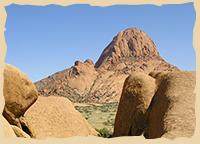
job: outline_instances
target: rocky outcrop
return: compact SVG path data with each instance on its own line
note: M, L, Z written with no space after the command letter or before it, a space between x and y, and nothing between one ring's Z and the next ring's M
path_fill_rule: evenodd
M143 73L134 72L125 80L121 98L119 104L118 109L115 120L114 128L114 132L113 136L137 136L142 134L144 130L145 126L146 118L146 112L148 108L152 98L156 90L156 86L155 79Z
M124 81L127 77L129 75L118 72L110 71L98 71L99 74L93 84L90 91L87 94L86 93L81 102L90 103L105 103L114 102L118 102L122 91Z
M19 123L18 118L23 115L28 108L35 102L38 96L37 94L37 90L35 86L28 78L25 74L24 74L18 69L12 66L7 64L6 66L5 64L4 75L4 83L3 92L5 100L5 105L3 113L3 115L9 122L10 123L14 125L19 125Z
M79 112L75 110L74 106L72 104L67 98L59 97L52 96L44 97L39 96L38 100L27 110L24 116L23 121L22 127L25 127L28 132L33 138L37 138L41 139L51 137L61 138L73 136L83 136L94 135L98 134L96 132L82 116Z
M147 127L144 136L147 138L156 138L163 137L172 139L178 137L190 137L194 134L195 126L195 95L194 91L195 87L195 72L171 72L173 73L161 74L157 75L159 78L160 84L158 90L155 95L152 101L148 111L148 118Z
M46 96L50 95L54 95L63 96L68 98L74 102L83 102L88 103L92 102L97 103L101 103L118 102L122 91L123 83L130 73L134 71L137 72L143 72L148 74L151 72L167 71L171 71L178 70L174 65L169 64L160 56L154 43L148 35L143 31L139 30L135 28L130 28L120 32L115 36L111 42L103 51L100 57L95 65L91 60L87 60L83 62L77 60L71 68L61 71L35 83L40 94Z
M137 71L143 71L147 72L147 73L155 70L158 71L168 70L176 68L173 66L165 62L160 56L154 43L151 39L144 31L136 29L137 28L129 28L125 30L120 32L115 36L110 44L106 47L98 60L95 65L98 68L103 68L111 70L121 70L126 72Z
M140 135L144 133L145 138L158 138L163 137L173 139L177 137L190 137L194 134L196 117L195 119L195 95L194 91L195 85L195 72L175 71L173 72L154 72L149 74L150 76L145 74L135 73L131 74L125 81L116 117L115 119L114 132L113 136L135 136Z
M85 62L77 61L73 64L75 65L70 68L63 71L61 71L56 73L51 76L40 81L35 83L39 93L42 95L46 96L51 95L55 95L64 96L68 98L73 102L78 102L82 100L85 94L87 94L92 86L93 83L97 77L97 73L98 74L94 67L94 65L92 61L88 59Z
M6 119L2 116L0 116L1 130L2 128L3 135L1 136L8 137L15 138L16 136L12 128Z

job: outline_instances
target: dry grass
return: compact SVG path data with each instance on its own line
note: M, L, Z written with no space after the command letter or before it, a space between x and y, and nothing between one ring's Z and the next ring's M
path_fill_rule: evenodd
M106 129L111 133L113 133L114 123L115 116L117 111L118 103L107 103L109 104L105 104L91 105L90 104L84 105L80 105L76 104L75 108L81 113L94 128L98 130L105 129Z

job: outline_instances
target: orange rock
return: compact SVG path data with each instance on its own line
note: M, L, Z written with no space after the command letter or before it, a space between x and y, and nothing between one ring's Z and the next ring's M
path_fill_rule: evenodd
M51 137L61 138L73 136L81 136L96 135L97 133L85 119L74 107L72 103L66 98L62 97L51 96L47 97L43 97L39 96L38 99L26 112L23 120L25 125L28 129L32 137L41 139Z
M155 79L151 77L144 73L134 72L125 80L123 89L119 104L118 109L115 120L114 128L114 132L113 137L120 136L138 136L142 134L144 130L147 117L146 116L146 112L154 95L156 91L156 86Z
M148 116L147 127L144 134L145 138L156 138L163 137L173 139L177 137L190 137L194 134L195 126L195 95L194 91L195 87L195 72L188 72L180 71L161 74L163 73L157 74L156 78L160 81L159 84L158 90L155 95L148 111Z
M4 116L11 124L18 125L17 118L18 118L23 115L28 108L35 102L38 96L36 87L35 86L28 78L27 76L18 69L13 66L7 64L6 66L5 64L4 75L4 85L3 90L5 101L5 105L3 113Z

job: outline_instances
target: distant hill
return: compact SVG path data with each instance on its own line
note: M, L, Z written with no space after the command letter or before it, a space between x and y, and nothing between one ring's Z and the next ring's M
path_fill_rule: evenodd
M72 67L56 73L35 83L38 90L39 94L46 96L51 95L55 95L67 97L73 102L88 103L104 103L115 102L119 101L120 96L122 91L124 81L129 74L133 71L141 71L146 73L164 71L171 71L178 70L178 68L168 63L160 56L154 43L148 35L143 31L139 30L135 28L129 28L125 30L118 33L104 50L98 60L95 64L89 59L83 62L77 60Z

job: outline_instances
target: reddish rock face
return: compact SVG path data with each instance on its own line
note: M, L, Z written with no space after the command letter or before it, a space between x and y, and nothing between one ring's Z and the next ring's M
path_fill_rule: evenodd
M77 60L76 62L75 60L74 66L78 66L82 64L82 62Z
M88 59L83 62L91 65L94 65L93 61L90 59Z
M149 74L150 72L169 71L178 70L176 67L168 63L160 56L154 43L148 35L143 31L139 30L135 28L130 28L118 33L113 39L109 45L104 49L100 57L94 66L93 60L88 59L83 62L77 60L74 65L70 68L56 73L42 80L35 83L40 94L45 95L53 95L66 96L71 100L75 102L95 102L99 103L104 102L115 102L119 100L121 94L124 81L130 73L134 72L143 72Z
M137 29L131 28L130 28L118 33L117 36L114 37L112 42L106 47L98 60L95 65L97 68L102 67L108 68L108 69L117 64L126 62L127 61L133 61L141 59L147 59L159 57L159 53L157 51L156 47L154 43L147 34L143 31Z
M169 71L177 69L175 66L169 64L160 56L154 43L148 35L143 31L139 30L135 28L129 28L125 30L120 32L115 36L110 44L105 48L97 62L96 61L95 67L99 69L104 69L108 70L121 71L124 73L129 74L133 71L137 71L142 72L149 73L153 71Z

